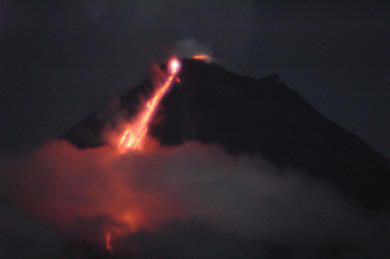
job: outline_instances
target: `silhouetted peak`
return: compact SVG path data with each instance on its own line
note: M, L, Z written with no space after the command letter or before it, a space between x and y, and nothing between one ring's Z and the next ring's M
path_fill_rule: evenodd
M387 160L356 136L326 118L317 111L296 92L290 88L276 74L258 79L238 75L229 71L217 64L183 58L181 71L179 75L180 83L175 84L159 106L158 113L151 125L149 133L163 145L179 145L187 141L197 141L207 144L216 144L233 154L245 154L256 153L278 166L298 169L317 179L325 179L341 192L367 207L383 208L389 206L390 192L388 188L390 181L390 168ZM100 119L94 114L71 129L63 137L80 148L104 145L102 134L104 127L109 123L115 126L115 120L111 118ZM138 110L141 101L149 96L153 87L150 79L120 98L120 109L127 112L129 121Z

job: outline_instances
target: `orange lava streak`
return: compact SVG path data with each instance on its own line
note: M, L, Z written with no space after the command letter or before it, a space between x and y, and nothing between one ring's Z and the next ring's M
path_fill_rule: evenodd
M192 56L192 59L201 60L207 61L211 59L211 57L209 55L205 54L196 54Z
M105 247L106 251L111 252L112 250L112 236L111 232L107 232L105 236Z
M173 57L168 64L168 76L161 86L158 87L156 91L153 95L150 100L148 100L142 109L140 113L136 116L136 120L129 126L126 129L119 139L118 144L119 149L123 152L130 149L140 150L143 146L143 142L149 127L150 122L154 115L160 102L172 85L173 82L180 69L181 64L179 60Z

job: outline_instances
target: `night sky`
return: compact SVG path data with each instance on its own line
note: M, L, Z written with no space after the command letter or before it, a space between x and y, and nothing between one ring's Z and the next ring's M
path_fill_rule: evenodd
M102 107L112 98L129 91L148 75L149 64L163 59L183 42L194 41L212 52L218 62L234 72L258 78L273 73L279 74L282 80L308 100L311 104L328 117L359 136L386 156L390 156L390 122L389 118L390 104L390 63L389 2L367 1L294 3L278 1L112 1L105 0L63 1L12 1L2 0L0 8L1 61L0 94L0 142L1 152L22 151L37 145L51 137L60 135L83 118Z

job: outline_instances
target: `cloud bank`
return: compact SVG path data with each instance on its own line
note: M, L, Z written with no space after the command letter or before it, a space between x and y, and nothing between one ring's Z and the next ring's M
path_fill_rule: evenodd
M224 258L228 255L251 258L259 257L272 258L279 255L285 258L305 258L329 254L347 258L359 255L370 256L374 254L382 255L389 252L385 242L390 237L388 215L373 215L353 207L329 186L307 178L297 170L277 168L259 156L231 156L217 146L208 146L195 142L176 147L156 147L146 152L118 155L110 146L96 149L79 150L66 142L54 140L49 142L26 157L9 159L4 167L10 181L5 184L3 198L54 228L67 242L90 244L98 251L103 252L105 232L112 231L114 252L119 256L134 256L138 258L158 257L164 255L170 257L189 258L195 253L205 258Z

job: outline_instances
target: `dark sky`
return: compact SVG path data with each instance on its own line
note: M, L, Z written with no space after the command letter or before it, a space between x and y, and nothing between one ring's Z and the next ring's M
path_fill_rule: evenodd
M102 0L66 1L14 1L0 0L0 62L1 66L0 87L0 152L23 150L43 142L47 138L59 135L86 116L102 107L113 97L126 92L133 88L146 76L151 62L162 60L182 39L192 39L207 46L222 65L235 72L256 77L260 77L277 72L285 82L302 95L321 112L344 127L357 134L384 154L390 157L390 115L390 23L388 17L390 2L369 1L305 2L285 3L281 1L123 1Z

